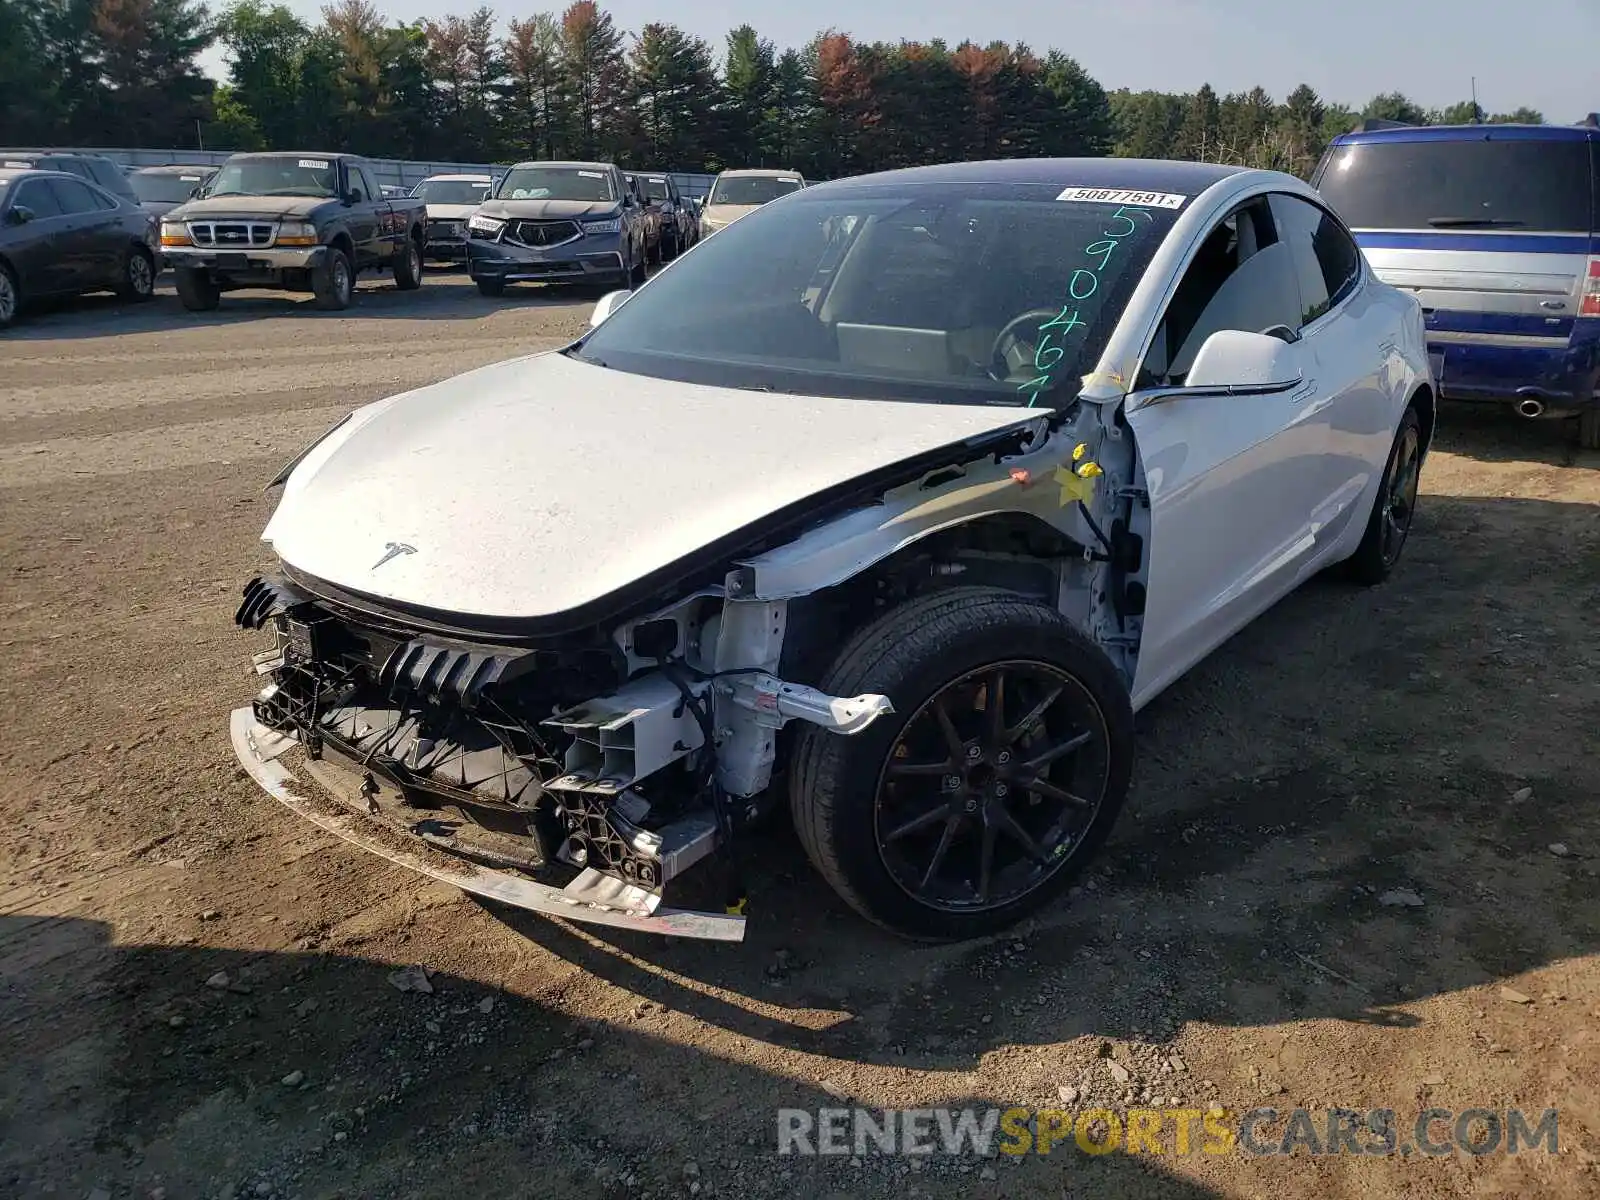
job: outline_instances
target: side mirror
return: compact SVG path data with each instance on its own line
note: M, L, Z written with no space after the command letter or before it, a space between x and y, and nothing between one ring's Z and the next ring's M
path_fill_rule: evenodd
M588 324L591 329L599 325L632 296L634 292L627 290L619 290L608 293L597 302Z
M622 199L623 207L634 207L634 199L631 194L624 192Z
M350 205L363 203L364 197L362 190L358 188L351 188L347 194L346 203Z
M1288 390L1302 381L1297 348L1279 335L1224 329L1211 334L1201 346L1184 381L1184 389L1229 390L1267 392Z
M22 225L30 222L35 219L35 213L30 208L20 205L15 205L6 213L6 223L12 225Z

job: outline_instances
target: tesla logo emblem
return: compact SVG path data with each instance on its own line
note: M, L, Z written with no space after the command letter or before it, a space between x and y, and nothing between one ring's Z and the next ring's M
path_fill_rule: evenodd
M402 542L387 542L384 555L369 569L375 570L396 557L416 553L416 547Z

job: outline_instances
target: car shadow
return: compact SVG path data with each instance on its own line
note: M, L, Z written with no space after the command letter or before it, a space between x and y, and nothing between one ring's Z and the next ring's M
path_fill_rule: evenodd
M666 940L558 924L507 908L494 909L518 933L623 988L749 1038L862 1063L967 1069L1003 1047L1103 1039L1168 1044L1189 1026L1256 1027L1317 1020L1393 1029L1422 1024L1414 1005L1600 950L1600 824L1586 751L1600 707L1600 640L1591 617L1600 598L1600 525L1594 505L1426 496L1396 576L1375 590L1315 579L1262 616L1140 714L1139 760L1127 809L1100 858L1069 895L1023 926L988 940L949 946L912 946L874 928L846 907L810 868L784 820L762 834L746 859L757 864L744 947ZM1508 572L1546 580L1533 607L1503 594Z
M7 341L46 341L180 331L189 328L223 326L272 318L449 321L482 319L504 309L523 307L567 308L592 307L597 297L592 291L539 285L520 285L499 298L482 297L465 273L429 270L420 289L403 293L385 279L360 280L352 306L340 311L317 310L308 294L261 291L240 291L223 294L219 308L209 312L188 312L180 305L167 274L160 278L154 298L144 303L130 303L110 294L94 294L68 299L42 301L22 314L4 336Z
M1526 419L1503 406L1444 402L1441 406L1435 448L1484 462L1521 463L1534 462L1557 467L1583 467L1600 470L1600 451L1583 450L1577 441L1577 418Z
M1127 1155L1089 1157L1067 1146L1021 1159L990 1149L983 1179L971 1153L922 1155L915 1172L905 1157L778 1155L778 1109L839 1108L839 1095L761 1064L707 1055L673 1037L672 1015L658 1012L634 1022L587 1018L472 978L356 956L123 943L99 920L15 914L0 916L0 975L7 1001L0 1041L0 1188L7 1196L385 1198L536 1197L607 1200L654 1193L811 1198L890 1194L914 1180L922 1196L1060 1195L1068 1185L1111 1200L1211 1200L1221 1194ZM986 1107L995 1101L953 1090L948 1107Z

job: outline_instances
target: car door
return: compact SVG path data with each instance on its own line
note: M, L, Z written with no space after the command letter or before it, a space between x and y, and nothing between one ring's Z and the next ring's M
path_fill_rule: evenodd
M32 214L31 219L22 225L7 224L6 252L18 272L20 285L24 295L36 296L72 290L70 267L61 249L65 219L47 179L40 178L21 181L13 191L8 212L24 207Z
M1366 520L1368 506L1362 502L1374 476L1385 464L1393 435L1393 408L1387 381L1404 369L1388 323L1392 320L1386 307L1371 303L1363 288L1362 256L1351 234L1331 212L1309 199L1278 192L1269 197L1275 220L1293 255L1302 299L1302 335L1308 360L1313 363L1318 393L1307 402L1326 427L1327 451L1320 465L1323 508L1314 515L1317 536L1326 548L1337 542L1352 520Z
M359 198L343 211L355 249L356 268L370 266L386 256L381 239L379 213L388 207L360 167L352 163L346 165L347 191L359 194Z
M107 262L112 233L118 224L116 211L103 208L89 185L79 179L55 177L48 181L61 211L60 251L67 268L71 289L82 290L104 287L115 274L115 266Z
M1317 400L1316 365L1300 334L1303 313L1291 250L1280 237L1265 196L1246 202L1216 224L1195 249L1147 349L1126 408L1144 470L1151 520L1147 602L1133 702L1158 691L1293 587L1318 544L1313 527L1325 475L1319 467L1327 448L1327 424ZM1226 329L1273 334L1290 343L1301 381L1289 389L1263 394L1223 394L1183 390L1189 369L1208 335Z

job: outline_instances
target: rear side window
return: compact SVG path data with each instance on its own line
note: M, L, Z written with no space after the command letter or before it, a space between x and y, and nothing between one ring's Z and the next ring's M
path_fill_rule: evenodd
M79 181L59 178L49 181L64 213L73 214L96 211L104 207L101 201L89 187Z
M1593 166L1591 145L1581 140L1471 140L1380 141L1333 147L1315 184L1347 224L1355 229L1520 229L1546 231L1589 232L1594 228Z
M1269 200L1280 230L1290 246L1295 260L1303 307L1302 322L1309 324L1342 300L1359 280L1359 251L1350 237L1331 215L1314 204L1300 198L1284 194L1273 194Z

